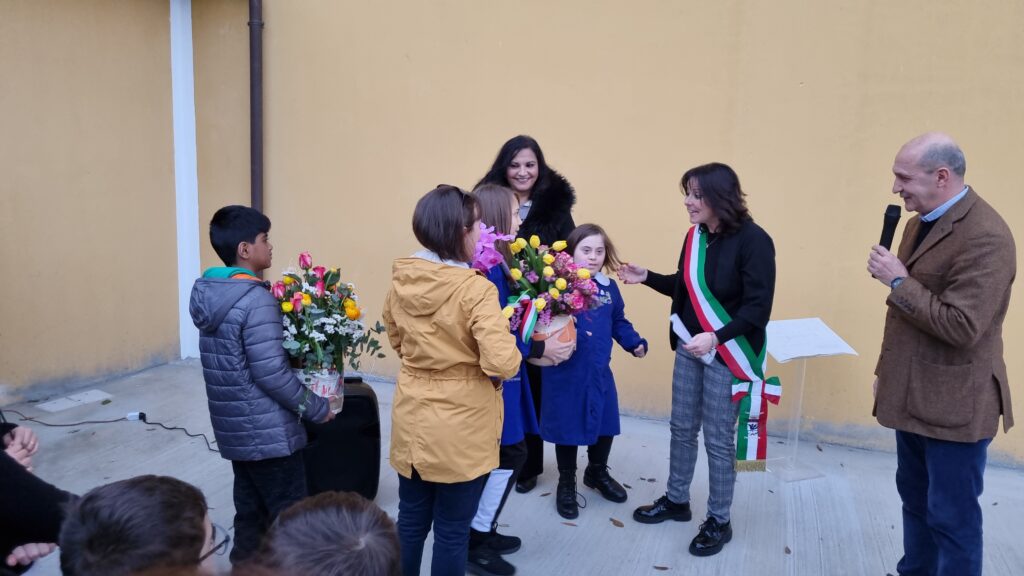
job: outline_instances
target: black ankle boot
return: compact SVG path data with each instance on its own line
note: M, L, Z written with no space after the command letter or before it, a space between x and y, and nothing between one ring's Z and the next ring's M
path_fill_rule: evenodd
M578 517L579 513L579 508L576 497L576 469L559 469L559 478L556 490L556 509L559 515L567 519L574 519Z
M612 502L621 503L626 501L628 497L625 488L609 475L607 465L594 465L592 464L587 466L584 473L583 480L584 485L590 488L598 490L604 498Z

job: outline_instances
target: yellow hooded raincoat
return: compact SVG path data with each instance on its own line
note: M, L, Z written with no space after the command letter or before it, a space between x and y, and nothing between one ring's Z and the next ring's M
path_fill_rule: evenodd
M495 286L477 271L415 257L395 260L392 283L383 309L389 340L401 361L393 402L390 459L392 467L404 477L411 478L413 467L425 481L450 483L472 480L497 468L503 414L502 392L491 382L491 376L502 382L518 372L522 358L498 303L498 295Z

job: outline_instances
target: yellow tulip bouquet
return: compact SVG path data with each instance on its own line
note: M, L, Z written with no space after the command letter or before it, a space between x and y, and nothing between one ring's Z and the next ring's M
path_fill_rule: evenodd
M281 279L272 285L271 293L278 301L283 313L284 347L288 352L294 366L308 371L335 370L341 373L345 359L354 370L359 370L361 357L365 352L380 359L384 357L377 337L385 328L378 322L369 330L361 320L362 315L354 285L342 282L337 268L328 269L322 266L313 266L312 257L307 251L299 255L299 270L286 270Z
M507 262L510 275L522 292L510 298L509 305L504 308L504 314L510 321L511 328L525 341L532 337L538 326L543 327L550 325L553 319L562 316L571 316L599 306L598 289L588 270L577 266L570 255L565 252L566 242L559 240L550 246L542 245L538 236L534 235L528 241L520 237L508 244L511 257Z

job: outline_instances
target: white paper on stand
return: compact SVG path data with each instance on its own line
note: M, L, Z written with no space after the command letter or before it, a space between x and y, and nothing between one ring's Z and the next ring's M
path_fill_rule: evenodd
M804 318L788 320L770 321L767 326L768 353L779 363L784 363L794 359L807 357L841 355L859 355L845 341L834 332L819 318Z

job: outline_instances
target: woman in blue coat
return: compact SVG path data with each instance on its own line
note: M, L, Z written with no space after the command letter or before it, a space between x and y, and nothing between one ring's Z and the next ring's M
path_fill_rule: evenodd
M559 477L556 493L556 509L563 518L572 519L579 515L576 497L576 465L578 446L588 446L588 464L583 477L584 485L597 490L607 499L614 502L626 502L627 495L623 487L609 475L607 464L613 437L620 433L617 391L610 365L613 341L635 356L641 358L647 353L647 341L638 334L624 314L624 303L616 283L600 271L606 268L614 270L620 264L614 248L601 226L585 223L575 229L567 239L567 247L579 267L588 269L597 283L602 305L577 316L577 348L572 357L560 365L544 368L543 375L545 385L542 391L541 435L545 441L555 443Z

